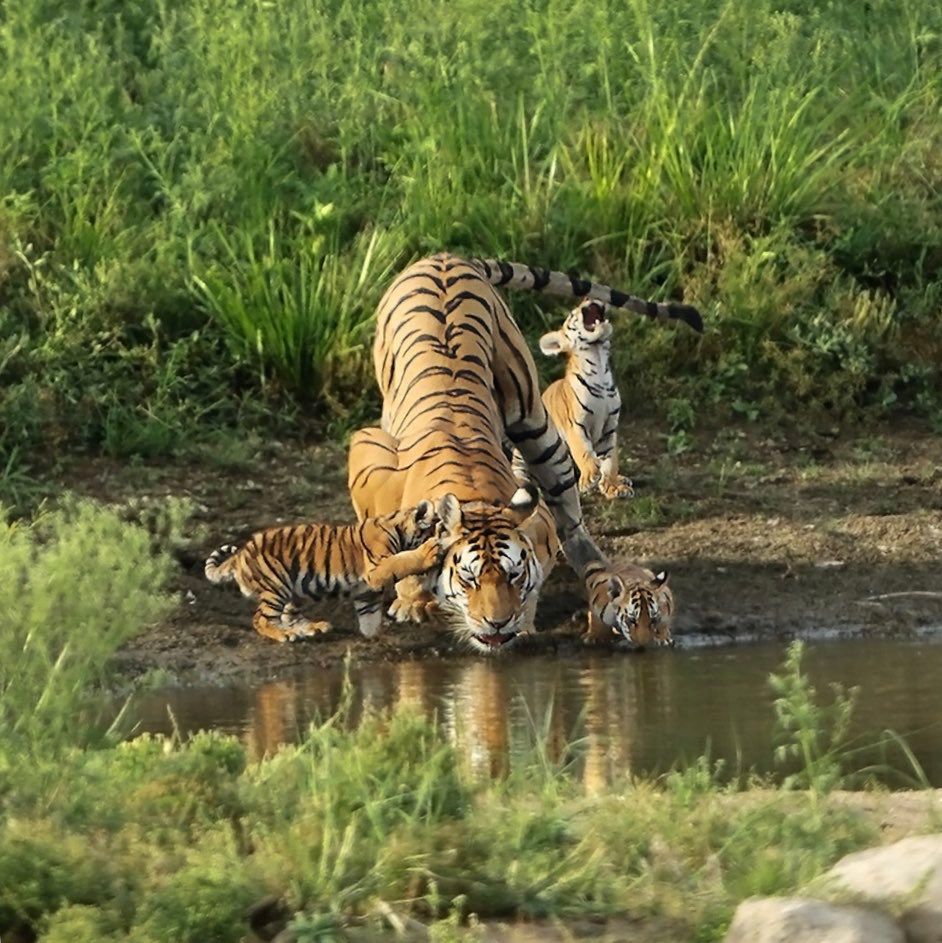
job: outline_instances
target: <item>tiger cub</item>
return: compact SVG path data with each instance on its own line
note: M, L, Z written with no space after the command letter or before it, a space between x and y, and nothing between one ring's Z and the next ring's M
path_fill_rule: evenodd
M544 334L539 343L541 351L548 356L567 355L565 376L551 384L544 392L542 398L548 413L568 445L580 475L580 490L588 491L596 485L606 498L631 497L633 493L631 481L618 474L617 427L622 400L611 370L610 355L612 324L606 317L606 305L597 301L585 301L570 312L560 330Z
M587 568L586 579L589 601L586 640L597 641L617 633L642 648L650 644L673 646L671 627L674 608L674 598L665 572L654 573L646 568L630 563L614 563L610 570L600 564L594 563Z
M401 578L422 574L437 567L443 557L437 532L441 519L437 506L425 499L416 507L346 525L310 524L270 528L254 534L241 548L225 544L210 555L205 564L205 577L215 584L235 580L245 596L258 600L252 626L262 635L281 642L294 641L331 630L331 622L309 620L299 613L294 601L305 598L317 599L325 595L352 595L361 635L372 637L381 629L383 590ZM451 498L449 494L439 501L439 507Z

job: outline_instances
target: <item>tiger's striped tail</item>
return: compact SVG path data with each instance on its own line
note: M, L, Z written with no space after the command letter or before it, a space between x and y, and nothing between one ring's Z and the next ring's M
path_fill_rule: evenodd
M557 296L594 299L616 308L623 308L654 319L682 321L699 333L703 333L703 320L698 310L694 306L678 303L660 303L646 300L630 294L571 275L518 263L492 259L471 259L472 263L481 269L483 275L493 285L512 289L538 291Z
M223 545L213 552L207 559L204 566L205 577L211 582L217 584L227 582L235 579L234 567L236 556L240 548L234 545Z

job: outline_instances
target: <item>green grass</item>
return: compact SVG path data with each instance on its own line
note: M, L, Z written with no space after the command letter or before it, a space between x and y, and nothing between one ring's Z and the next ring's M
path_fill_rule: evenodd
M174 455L208 430L242 425L295 427L297 412L360 422L376 404L348 412L363 396L372 309L394 272L421 252L444 248L579 269L635 293L689 300L703 308L710 329L703 339L624 316L618 323L617 363L628 408L652 410L686 398L702 412L763 417L819 408L843 413L904 407L938 415L942 242L940 9L926 0L859 5L715 1L673 4L532 1L495 12L470 0L375 3L304 0L234 4L81 0L65 9L46 0L27 0L4 11L0 31L0 463L27 475L36 470L35 446L83 445L121 455ZM514 308L531 338L561 314L521 297ZM685 448L685 429L673 432L676 449Z
M531 758L497 781L478 777L434 720L407 711L367 714L352 725L349 688L336 714L312 724L300 741L252 763L239 739L207 732L189 738L144 736L120 743L102 715L101 685L116 647L166 611L169 559L188 511L185 502L136 502L122 511L76 501L0 532L0 936L45 940L130 940L139 943L237 941L247 936L246 908L270 894L279 899L300 940L342 938L346 928L410 917L454 936L467 916L562 920L619 918L667 920L684 938L719 940L738 901L752 894L791 893L820 875L840 856L875 839L875 829L858 812L828 799L832 789L847 783L859 747L845 739L853 698L837 692L832 705L821 704L803 672L801 644L793 646L780 674L773 677L780 757L790 768L781 790L746 773L731 777L704 759L649 782L624 774L589 792L576 774L579 742L556 765L545 748L546 730L535 724ZM926 784L904 742L891 741L913 768L909 782Z
M163 610L167 557L184 508L133 508L148 529L87 503L0 532L0 585L6 587L0 636L7 641L0 660L0 934L17 940L237 941L246 937L246 908L270 894L279 899L300 940L343 939L344 929L405 916L435 925L443 938L459 931L460 917L667 919L685 939L720 940L737 903L749 895L793 892L823 873L840 855L874 841L877 829L845 804L829 802L828 793L845 782L856 752L844 736L853 701L838 693L832 705L821 705L802 671L802 646L793 646L780 674L774 677L781 758L800 769L778 789L741 774L731 780L704 759L651 782L622 776L589 794L568 762L553 764L537 732L530 761L496 782L477 777L434 721L409 711L367 714L355 727L349 720L349 689L336 714L311 725L301 740L251 764L239 739L206 731L187 739L146 735L118 744L95 717L95 691L115 647Z
M454 915L536 919L629 917L669 919L685 939L720 940L737 902L751 894L790 893L821 874L841 855L875 840L875 828L845 805L829 804L826 793L835 780L814 769L811 794L766 790L754 795L723 784L705 761L654 782L619 779L599 794L587 796L577 780L539 756L503 781L483 782L468 771L435 723L407 711L369 716L352 730L341 713L312 726L303 740L251 765L237 739L204 732L184 741L146 735L118 746L40 754L30 768L5 774L0 797L0 933L29 929L42 940L237 941L246 934L246 907L269 894L281 898L303 941L364 923L381 924L390 906L396 914L454 927Z
M41 514L32 525L0 521L0 769L15 769L34 751L82 741L96 729L97 710L88 689L103 677L108 661L120 644L166 612L170 601L162 592L171 565L165 555L153 553L154 537L143 527L124 522L118 513L87 502L65 502L61 509ZM175 504L170 514L154 514L171 529L181 516Z

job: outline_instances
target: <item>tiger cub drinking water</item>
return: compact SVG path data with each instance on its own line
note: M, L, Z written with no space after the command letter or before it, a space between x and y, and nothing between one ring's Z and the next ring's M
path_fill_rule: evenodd
M653 644L673 646L671 626L674 609L674 598L665 572L654 573L646 568L627 562L613 563L611 570L597 563L590 564L586 572L586 583L589 596L588 624L584 639L594 641L610 638L613 632L641 647Z
M621 401L610 363L612 324L606 317L606 305L591 300L583 302L570 312L560 330L544 334L539 343L541 351L548 356L567 355L565 376L551 384L544 392L542 398L548 413L566 441L579 472L581 491L588 491L596 485L606 498L631 497L633 493L631 481L618 474L617 430Z
M441 521L440 506L455 500L448 494L435 505L426 499L416 507L346 525L310 524L270 528L254 534L241 548L226 544L212 553L205 563L205 576L213 583L235 581L245 596L258 601L252 626L262 635L282 642L293 641L330 631L331 622L310 620L300 614L294 601L306 598L317 599L326 595L352 595L360 632L370 638L380 630L382 623L383 590L404 577L421 575L438 566L443 555L437 530Z

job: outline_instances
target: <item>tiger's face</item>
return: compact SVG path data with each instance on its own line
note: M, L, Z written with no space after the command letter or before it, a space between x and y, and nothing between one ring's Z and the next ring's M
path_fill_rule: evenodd
M537 512L538 496L533 488L519 488L507 508L474 502L461 507L453 497L441 507L444 554L441 570L433 590L439 604L442 617L477 651L491 653L510 645L527 626L543 576L532 542L524 528Z
M606 305L601 302L590 300L581 303L569 313L561 329L542 336L539 343L541 351L547 355L569 354L583 352L596 345L610 339L613 330L611 322L606 318Z
M662 571L646 581L626 583L617 573L610 575L608 583L609 604L605 608L602 620L615 634L619 634L639 647L656 646L673 646L671 627L673 608L673 595L667 583L668 575Z

